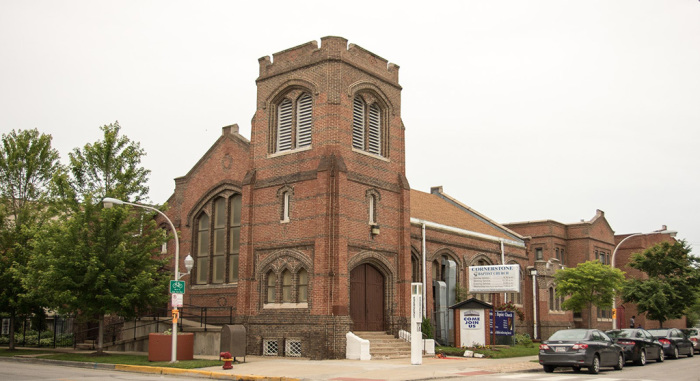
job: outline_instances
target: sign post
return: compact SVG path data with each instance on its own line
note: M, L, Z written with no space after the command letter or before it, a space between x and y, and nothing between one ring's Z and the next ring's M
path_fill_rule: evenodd
M422 365L422 333L421 328L423 315L422 310L423 303L422 299L423 295L423 283L411 283L411 365Z

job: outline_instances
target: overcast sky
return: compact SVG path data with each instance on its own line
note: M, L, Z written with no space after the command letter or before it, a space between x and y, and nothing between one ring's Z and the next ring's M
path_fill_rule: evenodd
M163 204L174 190L174 178L185 175L221 134L221 127L237 122L247 139L255 110L258 58L329 35L340 36L400 66L402 118L406 128L407 175L412 188L428 192L431 186L443 185L445 192L500 223L549 219L567 223L591 219L600 208L616 233L650 232L666 225L694 245L697 256L700 245L700 0L567 0L365 1L114 1L0 0L0 132L36 128L51 136L64 161L71 150L101 138L99 127L118 120L124 134L148 151L143 163L150 171L150 200Z

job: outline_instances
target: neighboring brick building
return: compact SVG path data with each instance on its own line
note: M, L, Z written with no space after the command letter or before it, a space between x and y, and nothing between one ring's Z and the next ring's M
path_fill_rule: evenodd
M588 310L578 313L573 313L560 308L564 298L556 295L554 273L562 267L574 267L579 264L591 260L598 260L610 266L615 246L628 235L616 236L606 219L603 211L597 210L592 220L566 224L551 220L520 222L503 224L508 228L526 237L530 262L526 272L536 270L537 288L537 321L538 331L535 337L545 339L558 329L586 327L588 320ZM637 277L643 275L626 265L632 252L640 252L646 248L662 240L673 239L671 233L644 235L632 238L619 248L615 259L616 267L626 272L628 277ZM594 327L604 330L612 329L612 310L593 307ZM636 307L627 304L621 308L618 304L618 327L627 327L626 319L636 314ZM529 332L533 335L533 308L529 301L525 309ZM684 323L680 320L669 322L669 326L684 327ZM533 277L529 276L525 287L531 289ZM641 323L648 328L656 325L646 325L646 320L641 317Z

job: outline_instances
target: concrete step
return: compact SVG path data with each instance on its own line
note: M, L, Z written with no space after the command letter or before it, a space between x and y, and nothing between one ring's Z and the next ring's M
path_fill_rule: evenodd
M381 359L404 358L411 356L411 348L410 343L383 332L375 332L353 332L360 338L370 341L370 354L373 359Z

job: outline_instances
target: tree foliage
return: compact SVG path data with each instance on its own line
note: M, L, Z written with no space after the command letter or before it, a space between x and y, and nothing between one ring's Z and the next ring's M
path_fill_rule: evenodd
M556 284L556 294L560 296L570 296L561 304L564 309L579 312L586 308L589 310L589 327L592 327L592 307L595 306L599 308L611 308L613 296L615 295L615 290L621 290L624 280L624 273L618 269L614 269L596 260L580 263L575 267L558 270L555 274Z
M166 238L164 230L158 227L151 212L144 209L128 207L104 208L101 201L104 197L112 197L131 202L143 200L148 189L146 183L149 171L139 165L145 153L138 144L119 134L120 128L116 123L101 128L104 139L72 151L70 155L69 175L56 179L56 186L63 198L64 217L49 224L37 242L37 254L32 264L33 274L25 280L27 285L32 285L35 294L46 295L54 308L62 312L77 312L99 322L102 331L104 315L115 314L129 318L141 310L166 304L167 298L167 282L170 273L165 269L166 259L159 258L159 249ZM100 333L98 348L102 349Z
M700 285L700 273L697 268L698 260L690 255L691 250L688 244L683 240L672 242L661 242L648 248L641 253L633 253L629 266L648 274L648 279L631 279L626 282L623 294L624 302L632 302L637 304L637 308L640 313L646 313L650 319L659 321L662 327L665 321L682 317L686 312L688 307L695 303Z
M26 291L22 286L21 279L27 271L26 267L32 252L32 240L37 231L45 221L49 219L53 211L50 204L51 180L54 175L61 172L58 151L51 147L52 136L39 133L36 129L14 131L2 135L2 147L0 147L0 285L0 312L8 313L10 317L10 349L14 349L14 325L16 316L33 312L43 313L37 300L25 297Z

